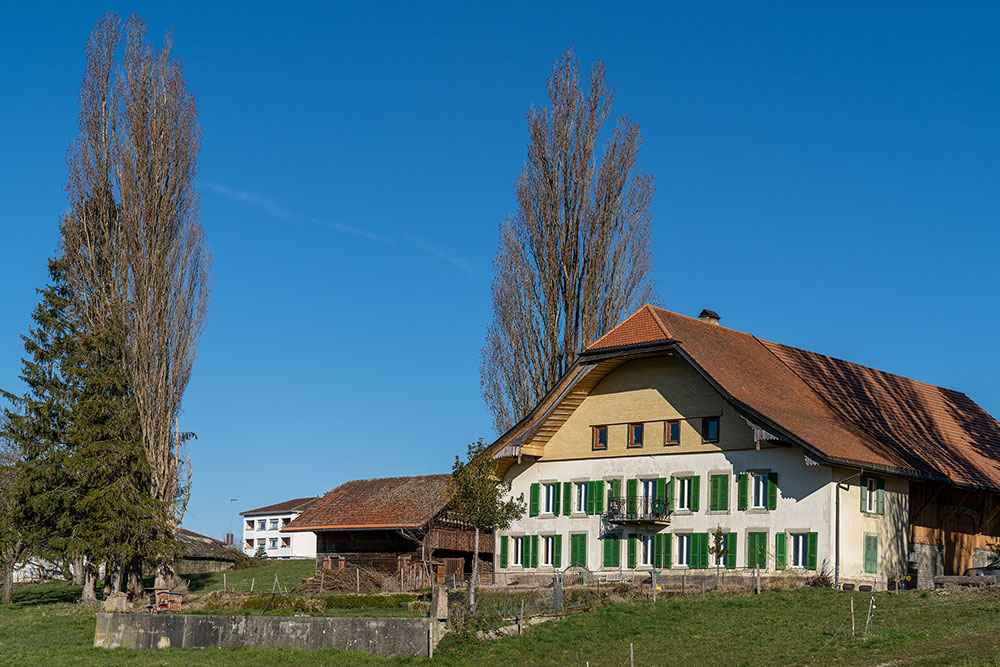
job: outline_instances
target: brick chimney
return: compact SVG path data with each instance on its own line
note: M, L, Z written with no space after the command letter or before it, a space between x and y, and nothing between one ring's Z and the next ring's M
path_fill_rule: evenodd
M705 322L712 324L718 325L721 319L720 315L714 311L706 309L703 309L699 315L699 319Z

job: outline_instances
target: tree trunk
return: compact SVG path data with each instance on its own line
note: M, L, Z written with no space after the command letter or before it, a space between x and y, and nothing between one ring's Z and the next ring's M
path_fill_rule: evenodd
M104 565L103 590L103 595L104 599L108 599L112 592L112 568L110 563L106 562ZM95 580L98 578L100 573L99 568L95 573Z
M82 593L80 603L86 605L93 605L97 603L96 591L95 589L97 574L92 563L89 559L85 562L84 569L84 573Z
M472 571L469 583L469 606L471 611L475 611L475 587L478 574L479 531L478 526L474 528L474 546L472 566Z
M73 586L82 586L84 583L84 557L77 557L73 559Z
M164 559L157 560L154 588L171 588L174 582L173 559L168 560Z
M142 575L142 559L135 559L127 566L127 589L129 600L139 599L143 594Z
M0 600L0 604L10 604L12 596L13 584L13 576L14 566L12 562L2 568L3 584L2 600Z
M119 593L123 591L124 575L124 565L123 560L119 559L114 562L112 573L113 571L112 582L112 593Z

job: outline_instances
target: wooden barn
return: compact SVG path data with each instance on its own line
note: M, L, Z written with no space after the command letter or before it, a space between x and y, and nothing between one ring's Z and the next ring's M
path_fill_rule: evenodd
M472 527L448 507L446 488L450 474L433 475L356 480L344 483L324 495L284 528L282 532L312 531L317 535L316 557L317 573L323 568L337 570L347 567L360 567L395 576L401 576L405 587L423 586L432 574L441 584L453 574L459 579L471 572L474 534ZM491 584L494 543L494 533L483 531L480 535L480 577L483 584Z

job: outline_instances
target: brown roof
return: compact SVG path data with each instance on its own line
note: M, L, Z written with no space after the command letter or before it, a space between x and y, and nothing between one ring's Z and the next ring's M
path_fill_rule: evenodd
M235 557L226 547L222 541L179 527L174 534L184 547L181 557L191 559L208 559L234 561Z
M580 369L601 369L597 362L667 349L687 361L752 421L797 444L826 462L881 469L919 477L930 477L965 486L1000 489L1000 424L964 394L822 355L759 339L753 335L646 305L588 348L552 392L566 392L567 377L581 377ZM511 436L505 435L497 442L500 453Z
M247 516L285 513L299 511L303 511L316 501L318 497L307 497L294 499L275 504L241 512L240 516Z
M446 488L450 474L358 480L349 481L331 490L285 527L282 531L394 528L419 528L426 524L445 508L447 503Z

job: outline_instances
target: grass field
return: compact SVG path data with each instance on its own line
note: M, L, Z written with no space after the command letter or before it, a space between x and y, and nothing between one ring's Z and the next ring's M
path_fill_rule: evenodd
M483 642L448 636L442 642L432 663L444 665L607 665L619 667L628 659L629 644L634 645L636 665L839 664L1000 665L1000 591L878 593L874 624L868 637L850 637L849 600L854 597L859 635L863 634L869 595L808 588L791 591L770 590L758 596L718 594L614 605L536 627L523 636ZM93 649L94 614L71 603L78 590L61 583L18 589L12 606L0 607L0 664L119 665L225 665L417 664L429 661L401 658L386 660L371 656L330 651L257 650L205 651L179 650L141 653Z

